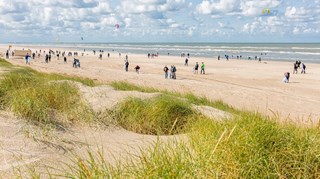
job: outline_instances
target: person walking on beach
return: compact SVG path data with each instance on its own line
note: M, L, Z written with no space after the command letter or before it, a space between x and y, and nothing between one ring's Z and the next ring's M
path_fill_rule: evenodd
M135 68L135 69L137 73L138 74L139 74L140 66L138 64Z
M47 53L45 56L45 62L48 63L49 57Z
M171 65L170 70L170 77L169 75L170 79L172 79L173 73L173 65Z
M67 58L68 57L64 56L64 63L67 63Z
M183 65L188 66L188 58L185 59L185 64Z
M289 83L290 73L289 72L285 72L284 75L283 83L284 82L285 83Z
M172 69L172 79L176 79L176 71L177 71L175 66L173 64Z
M7 50L6 53L6 59L9 59L9 50Z
M198 74L198 71L199 65L197 61L196 64L194 68L194 73L197 74Z
M165 73L165 79L168 79L168 73L169 69L166 65L163 70Z
M199 74L205 74L205 66L204 62L202 62L201 69L201 73Z
M306 71L306 66L303 62L302 65L302 69L301 74L305 74L306 73L305 69Z
M27 53L25 57L26 63L26 64L30 64L30 58L31 58L29 54Z
M293 74L296 73L297 75L298 69L298 63L296 63L298 62L294 63L294 69Z
M128 72L129 62L127 61L125 61L125 68L126 72Z

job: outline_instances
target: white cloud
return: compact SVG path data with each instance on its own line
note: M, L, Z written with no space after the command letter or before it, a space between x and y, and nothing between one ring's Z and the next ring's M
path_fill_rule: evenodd
M212 14L225 13L237 11L238 8L239 10L239 5L240 1L238 0L221 0L217 2L213 1L214 0L208 1L210 0L203 0L202 3L197 6L197 11L202 14Z

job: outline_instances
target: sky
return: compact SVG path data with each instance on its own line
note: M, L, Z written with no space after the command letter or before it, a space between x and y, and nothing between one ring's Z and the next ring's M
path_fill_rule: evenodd
M11 42L59 43L68 42L91 43L98 42L102 43L115 42L212 42L216 43L223 42L320 42L320 0L118 0L0 0L0 43ZM264 9L269 9L270 13L262 13Z

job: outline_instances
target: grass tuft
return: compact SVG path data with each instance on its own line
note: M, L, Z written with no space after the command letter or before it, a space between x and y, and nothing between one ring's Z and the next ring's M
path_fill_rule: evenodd
M110 86L112 86L115 90L126 91L137 91L141 92L150 93L160 92L159 90L154 88L143 86L139 86L129 83L125 81L115 81L110 84Z
M11 63L3 59L0 59L0 67L10 68L14 67Z
M54 123L58 124L60 119L65 120L64 122L85 121L91 121L94 116L93 112L85 103L81 101L79 91L77 87L67 82L57 82L56 80L68 79L70 77L65 77L53 74L46 74L37 72L28 68L21 68L5 74L0 82L0 103L3 108L7 108L12 111L17 115L28 120L40 123Z
M214 101L213 101L205 97L201 97L197 96L192 93L184 93L172 92L165 90L159 90L159 89L142 86L138 86L127 82L125 81L122 81L118 82L113 82L110 84L114 89L124 91L136 91L148 93L155 93L157 92L169 95L187 99L190 103L197 105L202 105L209 106L228 112L235 114L237 114L239 111L221 101L222 100Z
M169 95L161 95L154 98L145 100L134 98L129 99L118 106L113 113L114 118L118 124L128 130L133 131L138 133L154 135L165 135L178 134L184 131L186 125L193 119L196 114L191 108L191 104L186 101L181 100Z

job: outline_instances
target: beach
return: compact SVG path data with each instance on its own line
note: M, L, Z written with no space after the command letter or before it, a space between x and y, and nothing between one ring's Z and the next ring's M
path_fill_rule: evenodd
M194 57L190 53L189 66L184 66L185 57L162 54L152 59L145 54L122 53L120 58L118 51L104 52L102 60L98 59L99 51L94 56L92 51L86 50L86 52L78 51L80 60L81 64L81 68L72 68L73 57L68 57L68 62L65 64L61 55L59 61L54 54L49 64L45 63L44 54L42 53L40 58L36 58L32 60L30 65L26 65L24 59L9 59L8 61L13 64L23 66L28 66L42 72L67 74L91 78L103 83L109 83L113 81L126 81L133 84L180 92L191 92L199 96L204 96L212 100L220 100L238 109L252 111L256 111L271 117L278 117L284 121L289 120L301 124L316 124L320 118L320 64L312 63L305 63L307 67L306 74L300 74L301 69L298 69L298 74L292 74L294 61L287 62L279 61L269 61L264 58L260 64L257 60L243 60L231 59L228 61L222 57L218 62L217 57ZM31 45L15 47L18 49L30 49L34 52L41 49L47 52L49 49L68 52L70 51L74 52L76 48L69 47L68 49L53 48ZM170 65L175 65L177 69L177 80L165 79L163 69L166 64L170 69ZM204 61L206 74L201 76L199 68L199 74L193 74L193 67L197 61L201 65ZM290 83L286 84L282 82L284 76L284 72L291 72ZM128 55L129 65L129 72L126 72L124 68L125 55ZM137 64L141 67L139 75L135 72L134 68ZM2 53L7 49L7 45L2 45L0 49ZM110 58L107 57L107 53L110 53ZM83 57L81 53L85 53Z

